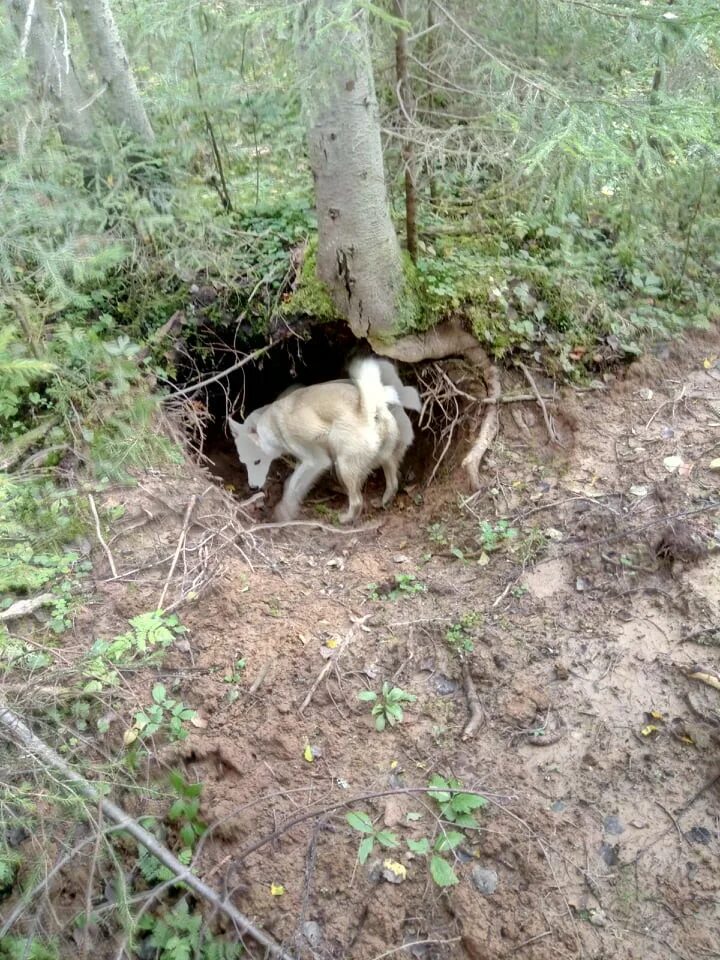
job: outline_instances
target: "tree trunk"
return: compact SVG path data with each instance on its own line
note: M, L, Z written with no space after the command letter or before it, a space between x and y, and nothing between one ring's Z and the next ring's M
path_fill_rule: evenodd
M64 44L63 31L52 22L45 0L6 0L10 19L19 37L22 56L28 54L32 62L35 82L43 98L49 104L64 144L77 148L84 147L91 141L93 133L92 117L87 107L88 100L78 80L69 52Z
M309 157L315 183L318 230L317 270L319 279L326 284L335 304L357 337L391 338L396 329L404 286L403 258L390 215L383 165L378 105L373 80L365 10L349 9L346 0L316 0L305 8L300 48L304 69L313 79L305 84L305 111L307 116Z
M406 134L401 151L404 167L405 200L406 214L406 247L414 263L417 259L417 203L414 148L412 140L412 121L415 108L408 68L408 36L406 27L397 27L395 49L396 57L397 93L401 117L401 124ZM395 0L395 15L403 21L407 21L407 0Z
M153 142L154 134L136 85L134 76L108 0L73 0L72 7L87 47L89 56L97 74L98 81L104 88L104 98L111 121L119 127L123 127L145 142Z

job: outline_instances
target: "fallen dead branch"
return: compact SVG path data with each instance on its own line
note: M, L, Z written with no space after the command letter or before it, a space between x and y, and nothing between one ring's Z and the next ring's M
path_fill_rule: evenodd
M242 358L241 360L220 372L212 376L183 388L172 392L169 396L169 398L181 397L195 392L218 381L265 355L276 343L272 342L256 350Z
M24 749L36 759L63 776L86 800L99 807L103 816L116 825L117 829L129 834L174 874L178 883L184 883L195 893L229 918L241 934L247 934L267 950L268 954L281 960L295 960L276 941L253 923L215 890L191 872L190 868L185 866L159 841L117 805L103 797L95 786L79 774L50 747L34 734L26 724L5 705L0 703L0 725L7 739ZM6 934L7 922L0 933L0 937Z
M463 731L462 738L464 741L473 737L480 726L484 718L484 714L479 696L473 681L469 664L463 661L462 671L465 691L470 713L470 718Z
M32 598L18 600L5 610L0 611L0 622L4 622L27 615L44 606L52 602L56 599L51 593L44 593Z
M113 577L117 577L118 575L113 556L107 543L102 534L99 516L96 507L94 499L92 494L88 494L89 503L94 520L97 538L107 557Z
M541 409L548 434L551 443L555 443L563 447L563 445L556 431L551 417L547 409L547 406L543 397L540 393L534 378L525 364L518 361L517 365L527 379L536 400Z
M162 610L164 601L175 570L180 553L186 541L188 531L192 514L199 498L198 494L193 495L188 503L184 518L182 527L177 546L160 598L157 605L157 610Z
M303 713L310 703L318 687L327 676L332 668L336 665L339 658L356 634L356 628L363 629L363 626L371 615L369 614L353 621L353 624L341 642L328 659L311 687L299 709L299 713Z

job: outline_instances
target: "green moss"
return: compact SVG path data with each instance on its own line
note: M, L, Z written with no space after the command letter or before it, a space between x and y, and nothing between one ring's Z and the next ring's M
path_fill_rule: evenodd
M317 238L312 238L309 242L296 289L288 299L281 305L281 313L287 316L308 316L320 322L337 321L343 319L336 308L324 283L317 277Z

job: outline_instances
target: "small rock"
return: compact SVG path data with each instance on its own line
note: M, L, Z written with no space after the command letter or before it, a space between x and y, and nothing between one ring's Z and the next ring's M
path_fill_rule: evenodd
M323 937L320 925L314 921L305 921L302 925L302 934L312 948L316 949L321 945Z
M642 399L648 401L653 399L654 393L652 389L646 388L641 389L637 392Z
M550 807L550 810L555 813L560 813L565 811L567 807L567 803L559 799L553 802Z
M589 911L588 919L591 924L597 927L603 927L607 925L607 917L603 910L595 908Z
M600 855L602 859L607 866L615 866L619 861L619 844L612 845L605 842L603 842L600 847Z
M442 674L437 674L431 679L431 684L440 696L448 696L457 692L459 688L459 683L455 680Z
M406 555L402 554L398 554L393 557L393 562L397 564L401 564L406 563L410 561L410 557Z
M709 469L716 471L720 470L720 458L714 458L709 464Z
M584 577L578 576L576 579L576 590L579 592L584 592L592 588L592 583L588 579Z
M632 496L639 498L645 498L648 494L648 487L644 485L635 485L631 486L629 491Z
M664 458L663 463L666 470L671 473L676 471L684 464L682 459L678 454Z
M608 815L603 822L604 832L613 835L620 835L626 830L620 819L617 815Z
M174 646L179 652L189 654L191 651L191 645L187 639L182 639L175 642Z
M397 861L386 859L383 863L383 867L381 875L383 879L392 884L402 884L407 878L407 868L402 864Z
M686 839L690 842L704 845L709 844L713 836L710 830L701 826L693 826L690 830L685 833Z
M562 680L567 680L569 677L569 670L566 664L560 660L555 663L555 675L557 679Z
M498 875L494 870L476 866L472 871L471 876L476 889L482 894L487 896L491 895L496 891L498 884Z

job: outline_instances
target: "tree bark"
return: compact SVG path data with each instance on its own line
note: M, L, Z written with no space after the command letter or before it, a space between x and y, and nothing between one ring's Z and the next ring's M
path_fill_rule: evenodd
M78 148L87 146L93 135L93 124L91 115L87 107L88 99L79 82L68 50L62 29L57 29L50 16L45 0L6 0L9 17L18 35L22 55L28 54L33 66L33 78L42 97L49 105L57 125L61 139L65 145Z
M73 11L88 49L88 54L97 74L98 81L104 89L104 98L111 121L119 127L123 127L145 142L152 142L154 138L153 130L147 115L116 23L108 0L72 0Z
M404 167L404 175L406 218L406 244L408 252L414 263L417 259L417 201L414 148L411 136L412 120L415 108L408 68L408 36L406 27L397 27L395 49L396 57L397 94L401 117L401 122L408 135L403 144L401 153ZM400 20L407 21L407 0L395 0L395 14Z
M366 12L343 0L316 0L305 7L300 48L306 75L304 106L307 120L309 158L314 178L318 224L317 273L328 288L336 307L358 337L390 338L397 326L400 303L404 288L403 260L398 240L391 220L384 173L378 107L371 66Z

